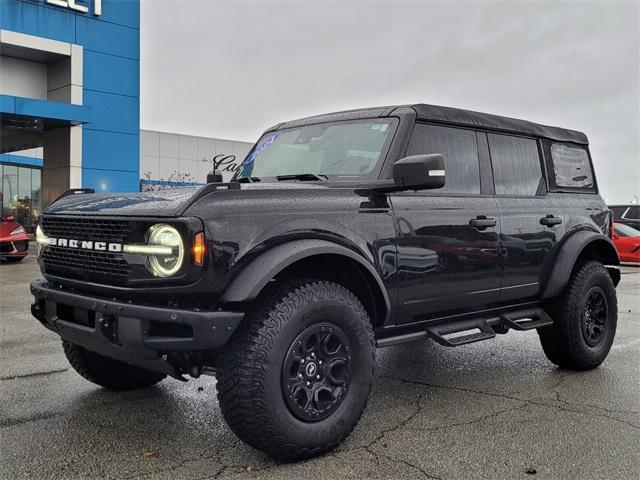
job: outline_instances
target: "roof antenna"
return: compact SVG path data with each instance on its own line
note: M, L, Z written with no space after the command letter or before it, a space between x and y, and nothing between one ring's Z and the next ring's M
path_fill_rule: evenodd
M221 172L218 168L217 161L216 163L215 156L212 160L213 165L213 169L211 173L207 174L206 181L206 183L222 183L223 181L223 177Z

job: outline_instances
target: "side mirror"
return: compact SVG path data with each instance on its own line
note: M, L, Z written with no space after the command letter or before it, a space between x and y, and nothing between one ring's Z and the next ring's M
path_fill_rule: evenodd
M423 154L409 156L402 158L393 165L393 175L394 183L398 191L431 189L442 188L445 184L445 163L443 154Z
M16 217L12 214L8 214L4 216L5 221L8 222L13 222L15 218Z

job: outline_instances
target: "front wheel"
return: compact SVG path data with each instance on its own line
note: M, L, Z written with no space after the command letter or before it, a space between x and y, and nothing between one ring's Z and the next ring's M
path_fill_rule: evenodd
M364 307L354 294L340 285L325 281L301 279L283 282L262 297L221 357L217 370L219 404L227 423L241 440L273 457L289 461L312 457L331 450L351 432L365 408L372 384L375 359L375 349L371 323Z
M543 349L548 359L560 367L575 370L589 370L595 368L604 361L613 343L617 324L617 299L614 285L608 272L601 263L594 261L577 264L565 289L548 307L548 312L555 322L552 326L539 329L538 332Z

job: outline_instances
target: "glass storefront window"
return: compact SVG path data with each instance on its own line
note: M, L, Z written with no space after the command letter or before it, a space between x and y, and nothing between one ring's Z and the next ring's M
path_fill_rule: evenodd
M26 227L31 227L31 218L30 214L31 208L31 173L33 169L24 167L18 167L18 196L16 208L17 212L17 221Z
M20 223L30 232L34 232L41 210L41 178L42 174L41 169L4 164L0 166L0 193L1 215L12 214L16 217L16 221Z
M3 170L2 182L3 186L2 211L3 216L10 213L15 215L17 214L18 184L18 166L4 165Z
M31 174L31 216L32 228L34 228L37 224L41 210L41 169L32 169Z

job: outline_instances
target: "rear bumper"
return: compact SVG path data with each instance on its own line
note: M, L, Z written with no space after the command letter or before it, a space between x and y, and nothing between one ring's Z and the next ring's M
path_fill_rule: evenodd
M175 370L166 360L166 354L184 352L207 351L218 349L227 342L244 317L244 312L222 311L202 311L136 304L125 301L111 300L85 295L50 284L43 280L37 280L31 283L31 291L35 299L31 312L44 326L58 334L64 339L87 349L123 362L172 375L176 374Z

